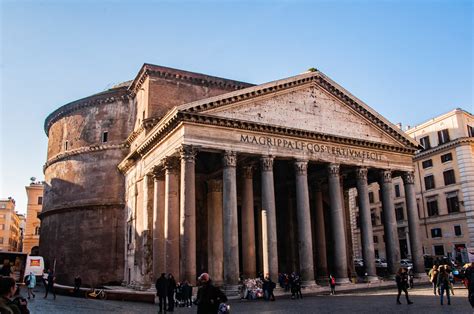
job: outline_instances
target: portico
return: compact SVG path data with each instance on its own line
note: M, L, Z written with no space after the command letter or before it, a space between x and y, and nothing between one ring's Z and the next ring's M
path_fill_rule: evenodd
M413 169L412 159L417 144L366 105L320 72L310 72L287 79L244 89L176 107L168 112L120 164L119 169L125 174L127 199L136 199L140 191L132 188L145 176L155 177L153 191L146 196L153 199L153 229L140 247L152 250L152 260L142 259L141 263L152 263L153 267L143 266L143 277L156 278L161 272L172 273L180 280L187 280L194 284L200 272L209 272L216 283L232 287L238 283L240 274L246 277L255 277L258 272L268 273L275 282L279 272L299 271L305 284L310 285L332 273L339 283L348 283L352 271L351 241L347 229L347 209L343 191L357 187L361 217L363 257L368 275L375 278L375 263L367 185L378 180L382 188L389 271L394 274L400 260L391 181L394 176L405 177L411 243L416 244L418 217L411 178ZM415 245L413 251L416 270L421 272L422 251ZM144 211L140 203L128 201L131 214Z

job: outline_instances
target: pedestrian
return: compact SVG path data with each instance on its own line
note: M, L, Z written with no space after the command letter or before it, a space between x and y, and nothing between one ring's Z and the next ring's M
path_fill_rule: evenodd
M167 297L168 307L167 311L172 312L174 311L174 307L175 303L174 297L176 286L176 282L173 275L170 273L168 274L167 285L168 283L167 290Z
M336 281L335 277L331 274L329 276L329 283L331 291L330 293L331 295L335 295L336 291L335 290L336 285Z
M192 305L192 287L187 280L185 280L182 285L182 291L184 306L187 307L191 307Z
M44 298L46 299L48 295L48 294L50 290L53 294L53 298L54 300L56 299L56 295L54 287L55 281L56 279L53 271L51 270L49 270L47 281L46 290Z
M276 285L271 279L269 274L267 273L264 279L263 284L264 299L268 301L268 300L275 301L275 297L273 292L276 287Z
M407 272L405 268L400 268L397 273L395 277L398 291L397 300L397 304L401 304L400 300L400 296L402 291L405 293L407 304L414 304L409 299L407 288L408 288L408 281L409 281Z
M159 311L160 313L164 311L166 311L166 300L168 293L168 281L166 278L166 274L162 273L160 277L156 280L155 286L156 290L156 293L159 299Z
M42 279L43 285L46 291L47 287L47 281L49 270L49 269L46 270L45 268L43 271Z
M74 280L74 293L75 295L79 294L81 285L82 285L82 280L79 274L76 274Z
M301 298L302 300L301 285L301 277L297 274L295 274L295 277L293 281L293 284L295 288L295 295L297 299Z
M198 291L197 296L196 303L198 307L197 312L199 314L215 314L219 312L217 311L223 312L223 310L228 308L225 302L227 302L227 298L223 292L212 284L211 279L207 273L202 273L198 279L201 285Z
M453 295L454 297L454 282L455 284L453 272L451 267L446 265L446 271L448 275L449 279L449 288L452 296Z
M23 298L19 298L13 299L17 292L17 288L15 280L9 276L0 276L0 313L11 314L9 313L18 314L29 313L27 306L27 302Z
M414 274L413 269L411 266L408 270L409 284L409 288L412 289L413 289L414 285Z
M436 295L437 285L438 273L439 273L437 265L433 265L433 266L429 273L430 282L431 282L433 287L433 291L434 295Z
M439 270L439 273L437 279L437 286L440 292L439 294L440 296L440 304L443 305L444 293L446 290L447 302L448 300L448 305L451 305L450 298L449 277L448 273L446 272L446 268L442 265Z
M32 295L34 299L35 297L35 295L33 291L36 285L36 276L31 272L26 276L24 281L27 288L28 297L26 298L30 299Z

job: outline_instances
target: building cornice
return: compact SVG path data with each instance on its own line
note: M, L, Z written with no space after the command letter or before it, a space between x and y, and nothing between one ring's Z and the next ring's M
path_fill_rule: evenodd
M104 92L86 97L78 100L74 101L62 106L51 113L45 120L44 127L44 131L48 137L50 127L57 121L63 117L73 112L81 109L99 105L112 103L118 101L125 100L129 98L129 93L126 86L124 86L119 88L108 90Z
M414 126L407 130L405 132L410 135L416 132L424 129L443 120L456 115L459 114L463 114L472 117L474 116L469 112L461 108L456 108L446 113L440 115L422 123L416 126Z
M121 144L117 144L97 145L93 145L72 150L67 151L56 155L51 158L44 164L43 168L43 172L45 172L47 168L53 164L64 160L77 155L94 152L109 150L120 150L127 149L130 147L126 142Z
M292 128L266 124L248 121L208 115L200 113L176 111L172 114L162 119L164 120L157 126L143 143L134 151L129 154L118 166L120 171L125 172L133 165L135 161L155 147L162 139L182 123L188 123L217 126L233 129L239 129L249 131L271 133L271 134L295 137L319 141L370 148L393 152L414 155L415 148L410 148L385 144L381 143L358 139Z
M107 203L89 203L85 204L68 206L68 205L52 208L42 212L38 214L38 218L41 220L46 217L52 215L57 214L61 214L67 212L75 212L78 210L97 210L98 208L109 209L113 209L119 207L123 207L126 205L121 202L111 202Z
M316 84L344 103L384 132L402 144L415 148L419 148L419 144L392 124L346 90L320 72L316 71L302 74L297 76L256 86L210 98L179 106L177 109L188 112L201 112L243 101L260 96L271 94L280 91L309 84Z
M434 155L451 149L459 145L470 144L474 144L474 137L461 137L463 138L458 138L449 142L437 146L433 148L427 149L429 150L420 151L415 154L414 161L418 161L427 157L430 157Z
M138 91L148 77L157 77L177 81L187 82L195 85L210 86L216 86L224 89L237 90L249 87L255 85L249 83L241 82L213 76L171 68L149 64L145 63L130 86L129 91L134 95L136 95Z

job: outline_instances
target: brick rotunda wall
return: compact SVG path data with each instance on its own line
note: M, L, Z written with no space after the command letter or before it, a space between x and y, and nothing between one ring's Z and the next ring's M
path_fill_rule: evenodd
M123 279L124 255L124 176L117 170L117 164L128 154L128 148L123 144L132 130L135 112L125 86L117 88L70 103L53 112L45 121L45 130L48 136L48 152L47 161L44 167L45 179L44 203L41 215L40 252L49 267L55 267L57 283L72 285L75 274L81 275L84 284L93 286L113 282L120 283ZM103 143L103 132L108 132L107 141Z

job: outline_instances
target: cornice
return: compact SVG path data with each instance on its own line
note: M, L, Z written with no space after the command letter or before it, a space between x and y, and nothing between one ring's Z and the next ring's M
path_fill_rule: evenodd
M124 207L126 203L120 202L112 202L110 203L90 203L78 205L56 207L51 209L45 210L38 214L38 218L42 220L44 218L51 215L57 214L61 214L67 212L82 210L96 210L100 208L103 209L107 209L107 208L111 209L119 207Z
M99 105L112 103L118 101L129 99L129 94L127 90L126 86L106 91L105 92L89 96L72 102L62 106L49 114L45 120L44 127L44 131L48 137L50 127L58 120L66 115L78 110L85 108Z
M414 161L417 161L424 158L434 155L443 151L451 149L458 145L469 144L474 144L474 137L462 137L443 144L427 150L417 152L414 157Z
M56 155L51 158L44 164L43 168L43 172L45 172L47 168L53 164L77 155L93 152L109 150L124 149L128 149L129 145L125 143L121 144L117 144L99 145L93 145L72 150L62 153Z
M137 76L129 88L129 90L134 96L144 83L147 77L155 77L177 81L187 82L195 85L210 86L216 86L224 89L235 90L246 88L254 85L248 83L231 80L187 71L154 65L148 64L144 64L140 70Z
M363 105L361 101L351 95L341 87L334 84L320 72L312 72L287 79L273 82L253 87L240 91L226 94L191 103L178 107L178 109L183 109L183 111L196 113L243 101L259 96L263 96L280 91L305 85L313 83L316 84L347 105L380 129L404 145L410 146L414 148L418 148L413 140L409 140L407 135L403 135L392 126L387 123L377 115Z
M177 111L163 121L136 150L132 152L120 163L118 167L122 172L126 172L129 168L133 166L135 160L147 153L178 125L185 122L204 125L210 125L234 129L239 129L249 131L271 133L269 134L288 136L347 145L352 145L372 149L376 149L398 153L414 155L415 148L410 148L351 138L310 131L248 121L188 112L183 112Z

